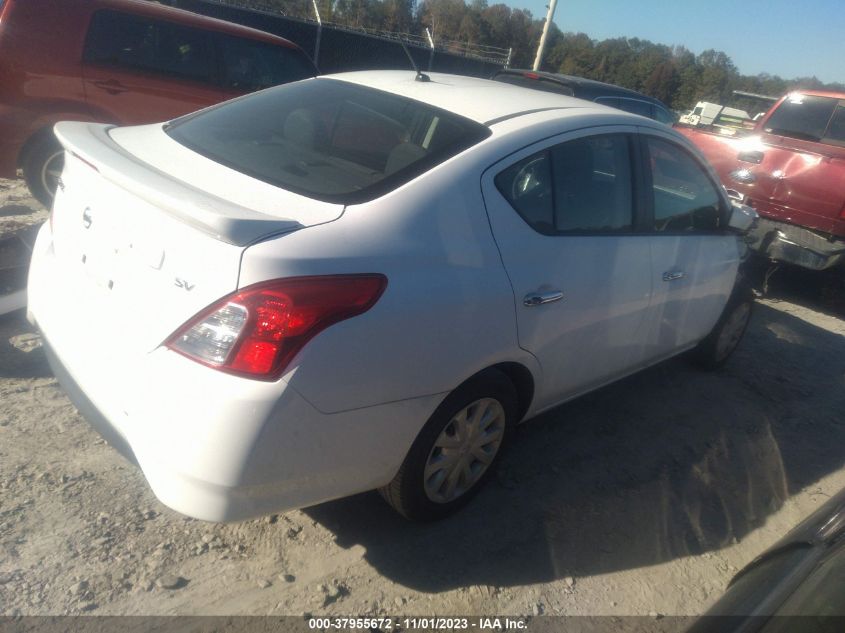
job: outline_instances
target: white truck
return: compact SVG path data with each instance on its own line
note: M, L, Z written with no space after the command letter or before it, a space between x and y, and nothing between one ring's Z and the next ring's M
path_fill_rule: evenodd
M679 123L694 127L713 126L718 127L727 134L732 135L731 131L744 128L753 125L752 117L745 110L724 106L720 104L703 101L699 101L691 111L679 118Z

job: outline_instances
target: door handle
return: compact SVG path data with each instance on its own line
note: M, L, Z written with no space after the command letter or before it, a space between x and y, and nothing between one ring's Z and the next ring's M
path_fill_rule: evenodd
M113 79L105 80L94 81L93 84L97 87L113 95L128 91L129 89L117 80Z
M668 271L663 273L663 280L669 282L667 281L672 281L681 279L685 277L686 273L682 271Z
M555 302L563 298L563 292L558 290L552 290L554 291L538 292L533 292L526 295L523 300L523 305L527 307L531 307L545 304Z

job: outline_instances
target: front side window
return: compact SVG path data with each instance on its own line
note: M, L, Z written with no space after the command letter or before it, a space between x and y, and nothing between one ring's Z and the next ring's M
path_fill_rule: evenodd
M240 172L296 193L321 200L349 204L372 199L394 188L486 138L490 132L488 128L475 122L417 101L343 81L319 78L276 87L179 119L167 127L167 133L178 142L207 157Z
M804 140L817 142L821 141L824 136L838 103L836 99L828 97L809 96L795 93L789 96L781 103L767 121L764 130L768 133Z
M600 135L566 142L522 160L501 172L495 179L497 188L519 214L533 228L543 234L611 233L631 230L633 223L632 188L629 142L626 135Z
M679 146L664 140L652 137L645 137L651 171L654 220L654 229L659 232L712 232L722 228L725 220L722 210L721 199L717 189L702 166L689 154Z
M87 36L84 52L84 60L88 63L108 64L136 70L148 71L205 82L214 81L216 77L215 58L208 32L176 24L110 10L100 10L94 14Z

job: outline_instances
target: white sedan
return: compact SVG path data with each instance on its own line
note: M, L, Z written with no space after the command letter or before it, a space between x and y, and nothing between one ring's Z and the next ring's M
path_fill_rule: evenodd
M55 130L67 154L50 221L37 236L29 280L29 317L42 331L54 372L82 413L113 445L138 463L158 499L180 513L211 521L239 520L376 489L406 518L441 517L464 504L489 475L516 424L588 391L688 350L710 367L723 363L735 348L749 319L752 295L737 281L745 231L753 220L753 211L731 205L713 172L690 142L662 124L593 103L480 79L434 74L425 82L411 72L373 71L322 77L273 88L163 124L119 128L91 123L59 123Z

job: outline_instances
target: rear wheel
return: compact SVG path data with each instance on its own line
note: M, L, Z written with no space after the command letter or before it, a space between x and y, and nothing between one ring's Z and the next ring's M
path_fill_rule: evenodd
M32 195L47 208L51 209L52 203L64 163L64 151L51 130L32 141L31 145L27 148L25 156L22 162L22 167L25 180Z
M448 396L425 425L415 441L393 481L380 490L383 497L402 515L413 520L432 520L452 514L470 500L489 476L502 451L517 416L517 396L513 384L501 372L490 370L473 379Z

